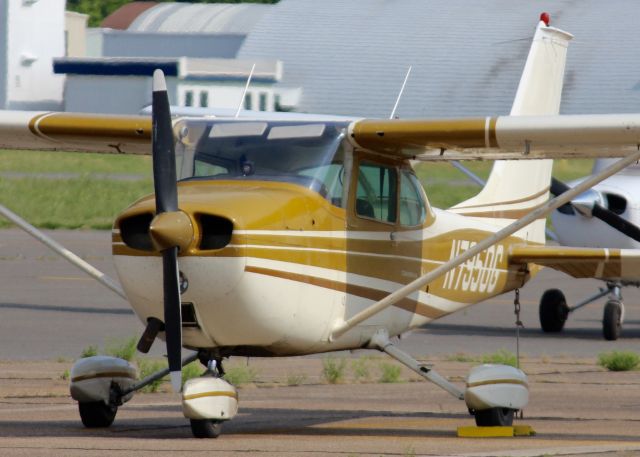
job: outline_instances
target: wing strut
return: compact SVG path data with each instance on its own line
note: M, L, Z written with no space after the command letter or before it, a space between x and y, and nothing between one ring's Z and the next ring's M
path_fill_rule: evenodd
M44 244L55 252L111 290L127 301L128 300L123 290L117 282L110 277L93 266L51 238L19 216L4 206L0 204L0 214L15 224L20 228L33 237Z
M632 154L616 162L599 173L592 176L573 188L550 201L492 235L479 242L474 246L463 253L395 291L384 298L337 325L329 336L330 340L335 340L354 327L411 294L417 291L446 273L467 261L486 249L504 239L538 219L544 217L552 211L570 201L576 196L636 161L640 160L640 149Z

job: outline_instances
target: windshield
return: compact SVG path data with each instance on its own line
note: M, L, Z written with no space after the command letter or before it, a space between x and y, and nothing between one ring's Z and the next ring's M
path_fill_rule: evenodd
M342 206L343 188L343 149L342 140L348 123L237 121L208 121L196 143L192 164L182 164L191 168L191 173L183 169L182 177L188 179L217 179L277 181L293 183L315 191L336 206Z

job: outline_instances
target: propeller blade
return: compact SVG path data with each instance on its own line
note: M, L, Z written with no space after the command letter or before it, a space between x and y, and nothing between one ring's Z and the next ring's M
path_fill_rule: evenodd
M182 344L181 335L181 306L179 286L179 277L177 261L178 247L173 247L163 251L163 278L165 330L168 361L172 386L175 392L181 391L181 354Z
M605 208L598 204L595 204L592 210L592 215L629 237L640 242L640 228L617 214Z
M164 75L161 70L155 70L153 77L152 114L152 144L154 188L156 197L156 213L177 211L178 207L177 201L176 170L174 140L168 95Z
M153 77L152 114L152 146L153 174L156 204L156 218L161 214L167 212L174 212L178 210L174 141L169 101L164 75L161 70L155 70ZM163 264L164 321L167 351L172 387L178 393L181 389L181 351L182 347L181 328L181 307L179 287L179 273L177 261L178 246L170 246L162 250Z
M597 203L594 203L591 209L591 215L601 220L613 228L619 231L625 235L635 240L640 242L640 228L617 214ZM552 179L550 192L555 196L567 191L570 187L553 177ZM574 209L571 205L571 212L574 213Z

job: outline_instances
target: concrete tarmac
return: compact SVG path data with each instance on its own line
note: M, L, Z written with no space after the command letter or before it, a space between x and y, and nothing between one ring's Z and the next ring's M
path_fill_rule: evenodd
M348 379L341 385L324 385L319 375L323 364L320 357L249 361L259 373L256 383L241 389L241 414L225 427L219 440L194 440L181 411L179 397L169 393L138 395L120 410L114 426L106 430L86 430L80 424L75 403L68 397L68 382L59 378L84 347L139 335L143 328L124 301L16 229L0 230L0 361L0 408L0 455L172 455L492 455L640 455L640 377L637 372L609 373L596 366L596 355L604 351L625 349L638 350L640 339L640 295L636 289L623 289L627 311L623 337L614 343L602 340L601 322L604 299L571 315L564 332L551 337L538 330L537 303L545 288L562 287L571 304L597 291L599 281L575 280L547 269L521 291L523 324L520 341L524 367L531 380L531 402L521 422L532 425L539 434L535 437L504 439L456 439L456 426L473 424L462 403L429 383L413 379L411 373L403 372L404 383L382 384L376 380L384 358L371 359L371 380ZM513 294L507 294L447 317L405 336L399 344L416 356L436 363L441 373L461 382L472 363L451 361L453 353L459 361L505 348L515 353ZM110 256L110 232L54 231L51 236L109 274L114 274ZM289 376L304 380L301 386L287 386Z

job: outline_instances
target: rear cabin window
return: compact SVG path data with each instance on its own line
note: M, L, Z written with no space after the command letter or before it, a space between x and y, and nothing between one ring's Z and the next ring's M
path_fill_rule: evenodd
M390 223L395 223L397 218L397 173L395 168L383 165L366 162L361 162L359 168L356 199L356 215Z

